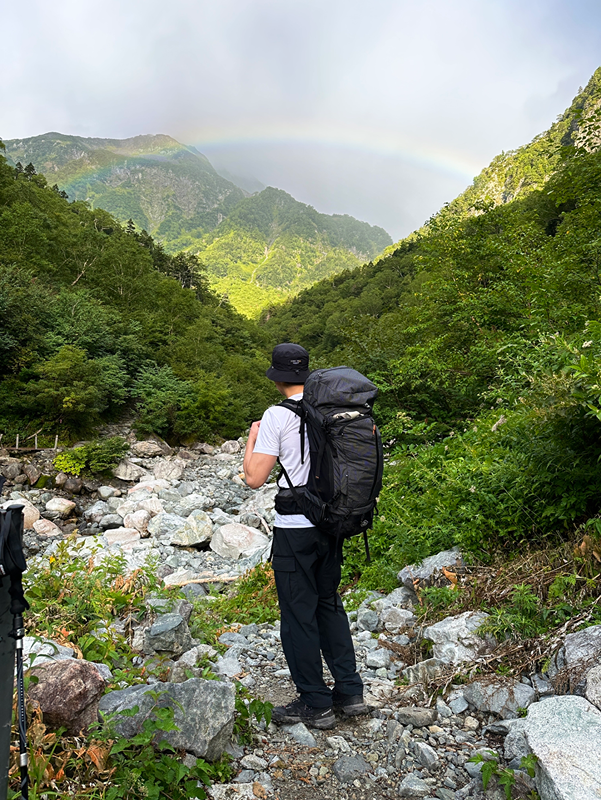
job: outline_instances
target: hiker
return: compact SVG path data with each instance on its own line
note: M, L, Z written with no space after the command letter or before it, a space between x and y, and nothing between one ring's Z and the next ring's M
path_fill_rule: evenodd
M272 718L278 724L294 724L302 722L316 728L329 729L336 724L334 705L347 717L365 713L368 709L363 700L363 683L356 669L355 655L347 616L337 591L341 576L342 540L318 529L299 510L282 474L278 480L272 561L281 614L281 641L290 672L299 694L298 698L287 705L274 707ZM291 483L296 487L307 484L309 473L309 445L305 427L301 426L304 444L302 449L298 415L280 404L268 408L261 421L252 423L243 463L246 482L251 488L258 488L265 483L278 460ZM286 399L296 401L302 398L305 381L310 373L308 352L299 345L288 343L274 347L271 364L266 375ZM323 677L322 654L335 681L333 692L326 684Z

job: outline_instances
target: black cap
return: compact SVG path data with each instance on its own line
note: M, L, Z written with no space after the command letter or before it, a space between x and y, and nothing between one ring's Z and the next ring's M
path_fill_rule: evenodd
M285 343L277 345L273 350L272 355L272 364L266 373L267 378L274 381L297 384L303 384L310 373L309 366L309 354L302 346L292 343Z

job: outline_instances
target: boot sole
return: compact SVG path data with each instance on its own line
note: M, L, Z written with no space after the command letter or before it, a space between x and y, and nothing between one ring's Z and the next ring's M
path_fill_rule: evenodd
M336 711L338 711L345 717L350 717L363 715L369 713L370 709L367 705L358 706L349 708L343 707L337 707Z

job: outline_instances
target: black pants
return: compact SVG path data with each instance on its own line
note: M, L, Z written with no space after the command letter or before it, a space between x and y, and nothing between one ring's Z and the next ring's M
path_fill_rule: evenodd
M286 528L274 527L273 566L281 614L281 637L284 653L294 682L302 700L308 705L319 709L332 706L332 691L324 683L321 653L335 679L335 691L345 695L361 695L363 690L363 684L356 670L355 656L347 616L337 592L341 574L341 552L334 538L314 528Z

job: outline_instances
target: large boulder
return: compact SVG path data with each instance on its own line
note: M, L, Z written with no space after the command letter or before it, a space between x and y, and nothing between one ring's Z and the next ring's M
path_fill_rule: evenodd
M122 550L131 552L134 545L138 543L141 537L139 531L133 528L119 527L105 531L104 536L108 545L118 545Z
M150 458L156 457L164 455L164 449L158 442L152 441L136 441L131 447L131 451L134 456Z
M41 471L38 467L30 463L28 463L23 465L23 473L26 475L30 485L33 486L37 482L41 475Z
M190 514L186 520L186 524L175 532L171 539L171 544L181 546L200 546L210 542L213 534L213 526L210 518L204 511L197 509Z
M462 688L465 700L473 705L478 711L492 713L500 716L505 719L517 718L520 709L529 707L536 699L536 693L532 687L510 678L497 678L493 679L483 678L474 681Z
M443 569L455 570L463 566L463 560L459 548L453 548L452 550L444 551L424 559L421 565L410 565L403 568L398 574L399 583L403 585L409 589L413 589L417 580L420 587L432 585L443 573Z
M601 710L601 665L598 665L587 673L587 682L585 695L587 700Z
M162 459L157 462L153 469L154 476L158 479L162 479L170 481L178 481L182 476L186 465L185 461L177 458L171 459Z
M20 505L23 505L24 527L25 530L32 529L35 522L40 519L40 512L32 503L24 499L20 500L10 500L3 503L1 508L6 509L11 506Z
M433 656L449 664L457 664L474 660L479 655L490 651L497 644L492 637L482 638L476 632L488 618L488 613L469 611L458 615L449 617L424 629L423 637L433 642Z
M601 795L601 713L585 699L577 696L560 696L546 699L531 706L526 719L525 736L530 749L538 759L536 770L536 784L539 795L545 800L597 800Z
M128 459L123 459L114 470L115 477L125 481L132 482L144 477L149 476L149 472Z
M204 508L213 506L213 501L203 495L196 493L192 493L184 497L182 497L178 500L177 511L181 516L187 516L195 510L203 510Z
M236 523L231 523L221 526L213 535L210 546L213 551L225 558L234 559L250 556L258 550L265 548L269 545L269 539L256 529Z
M38 679L36 683L30 682L27 694L29 700L37 705L41 709L45 723L53 728L65 727L69 735L78 735L98 720L98 705L106 684L96 666L90 662L70 658L68 659L36 665L29 672Z
M130 739L141 731L144 721L151 716L153 708L172 707L174 712L174 720L177 730L159 733L156 737L167 740L176 750L184 750L202 758L212 761L220 757L231 740L233 730L235 701L235 687L229 683L192 678L182 683L158 684L151 686L134 686L105 694L100 703L100 711L105 715L138 707L137 713L131 716L118 716L114 718L114 725L117 735ZM156 701L152 695L158 691L159 695Z

